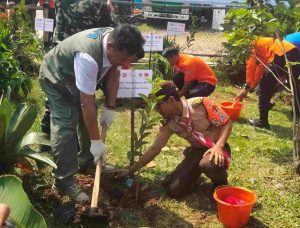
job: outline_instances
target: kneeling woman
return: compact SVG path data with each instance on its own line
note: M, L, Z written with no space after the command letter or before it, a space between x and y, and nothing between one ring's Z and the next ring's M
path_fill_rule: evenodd
M128 169L124 169L119 176L126 176L138 170L138 168L144 166L155 158L166 144L173 133L187 140L191 145L185 149L183 153L185 157L172 173L167 176L163 183L169 196L176 198L183 196L190 191L200 175L203 173L212 181L215 186L227 184L227 171L230 161L230 149L228 144L226 143L232 128L232 124L228 116L224 113L222 109L215 104L208 98L202 98L200 97L188 99L181 99L175 85L171 82L165 82L160 85L161 89L157 92L156 96L164 95L164 98L157 105L157 109L162 116L167 120L165 125L161 126L154 142L147 150L140 160Z

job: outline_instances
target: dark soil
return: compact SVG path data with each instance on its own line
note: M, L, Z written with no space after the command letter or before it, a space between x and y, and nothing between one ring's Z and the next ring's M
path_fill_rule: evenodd
M97 227L103 227L107 226L114 227L118 226L121 227L127 226L122 217L124 212L133 216L142 217L147 220L150 226L153 222L155 217L158 216L161 211L158 206L162 199L161 194L152 190L151 185L143 183L139 183L139 197L137 205L135 201L136 185L134 181L132 187L127 187L125 178L116 180L113 176L102 176L98 204L99 209L97 214L107 219L107 223L97 224ZM89 216L90 204L75 204L69 201L68 197L62 197L51 184L45 184L46 181L39 175L31 175L33 174L22 177L25 190L28 195L30 200L34 206L44 217L49 227L96 227L92 220ZM86 175L76 175L76 181L90 196L92 195L93 181L94 176Z

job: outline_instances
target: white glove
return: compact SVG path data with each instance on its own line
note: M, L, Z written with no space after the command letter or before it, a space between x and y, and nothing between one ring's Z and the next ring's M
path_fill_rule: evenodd
M113 110L105 109L101 116L100 120L100 124L103 125L103 123L105 123L107 127L107 128L111 128L110 127L114 120L115 115L115 111Z
M90 149L91 154L94 156L94 161L95 165L103 156L103 160L104 159L106 151L105 145L102 140L91 140L91 144Z

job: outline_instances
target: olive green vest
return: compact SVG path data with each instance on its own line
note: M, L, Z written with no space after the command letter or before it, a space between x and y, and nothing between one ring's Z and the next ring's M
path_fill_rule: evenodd
M66 39L49 52L44 56L44 65L47 69L44 74L46 78L58 88L61 90L67 89L71 96L79 96L79 91L75 84L74 61L74 57L76 52L83 52L88 54L97 62L99 70L98 73L98 78L100 78L102 72L103 64L103 48L102 41L104 36L113 30L113 28L95 28L80 32Z

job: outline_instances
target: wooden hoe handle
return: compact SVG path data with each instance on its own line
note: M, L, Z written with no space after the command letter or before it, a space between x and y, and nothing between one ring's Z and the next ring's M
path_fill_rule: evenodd
M97 162L96 167L95 176L93 188L91 204L91 212L95 211L95 210L98 206L98 201L100 185L101 174L102 164L102 159L101 159ZM105 141L107 127L105 123L104 123L102 127L101 138L104 143Z

